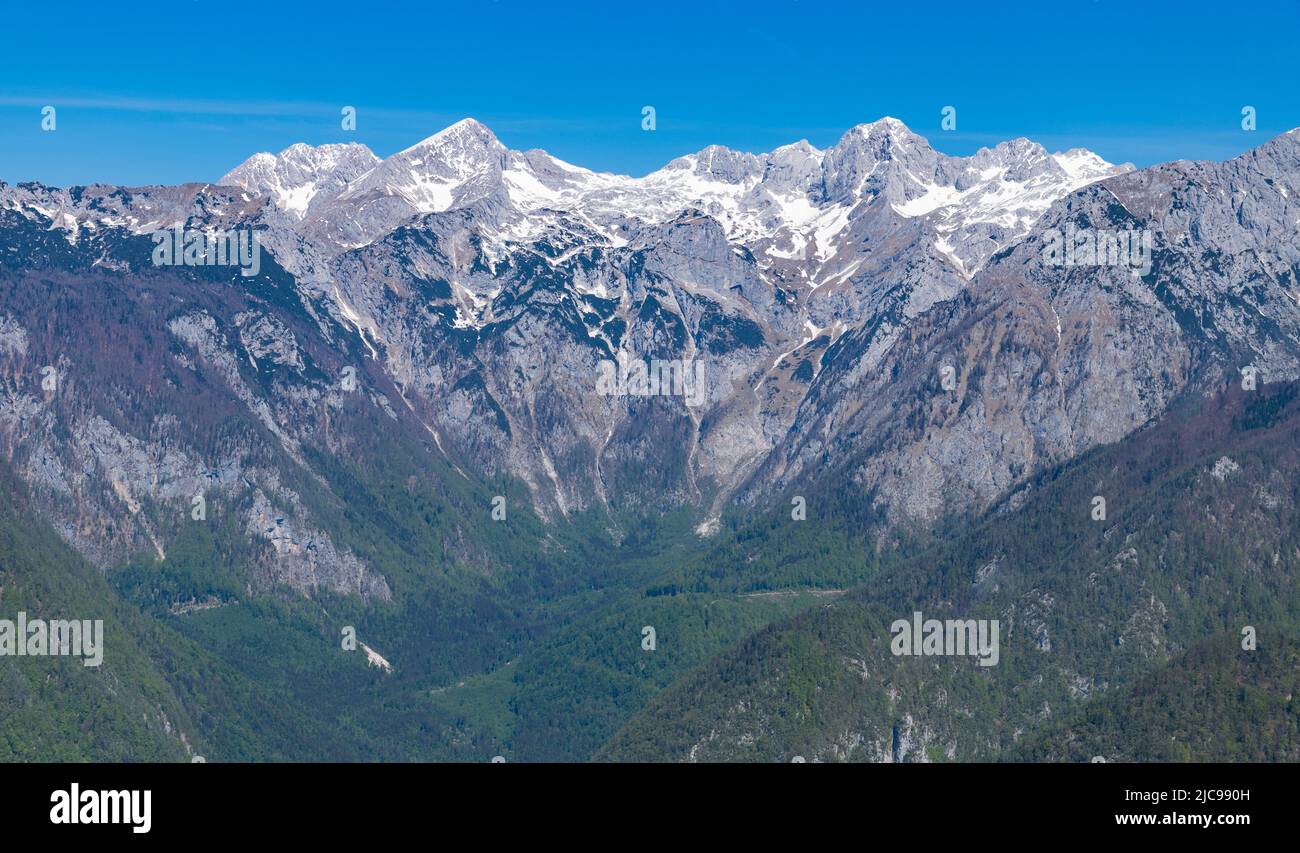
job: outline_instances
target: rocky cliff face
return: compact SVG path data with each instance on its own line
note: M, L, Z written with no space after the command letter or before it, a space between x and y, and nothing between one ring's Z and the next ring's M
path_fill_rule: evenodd
M347 406L374 407L390 420L381 392L345 392L337 379L351 352L323 306L300 302L289 277L270 260L256 278L215 267L155 267L150 261L151 241L116 226L85 228L74 236L8 210L0 214L10 253L3 260L0 365L0 446L67 540L103 569L143 554L165 559L171 543L187 523L223 523L248 537L254 584L285 583L307 594L318 588L370 597L388 597L388 585L317 524L311 502L299 493L317 481L303 454L304 445L333 447L346 454L348 440L330 432L331 423L348 422Z

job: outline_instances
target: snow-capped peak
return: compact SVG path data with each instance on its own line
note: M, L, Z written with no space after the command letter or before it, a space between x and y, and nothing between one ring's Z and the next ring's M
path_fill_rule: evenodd
M472 118L466 118L423 140L386 158L376 168L352 182L340 196L340 201L362 201L380 197L392 197L408 204L416 214L436 212L471 203L491 194L500 184L502 173L511 154L489 129Z
M881 158L893 156L896 151L913 147L930 148L929 143L922 137L912 131L900 120L890 117L885 117L873 122L858 124L844 133L834 148L842 152L855 151L868 151Z
M309 210L335 198L348 183L376 166L381 160L364 145L357 143L327 144L316 146L298 143L285 148L277 156L265 152L256 154L218 180L219 185L238 186L255 193L269 195L277 206L300 220L307 216Z
M772 153L772 157L785 156L793 156L814 157L819 158L823 155L823 151L810 144L807 139L801 139L796 142L777 147Z
M1127 171L1133 168L1131 164L1116 167L1089 150L1081 148L1074 148L1062 153L1058 152L1051 155L1054 161L1070 176L1071 180L1088 183L1116 173L1117 168L1122 171Z
M904 122L891 116L885 116L871 122L860 123L846 132L844 136L856 135L867 136L891 132L914 135Z
M466 117L392 156L399 157L416 152L432 151L439 152L497 151L505 151L504 147L490 129L475 119Z

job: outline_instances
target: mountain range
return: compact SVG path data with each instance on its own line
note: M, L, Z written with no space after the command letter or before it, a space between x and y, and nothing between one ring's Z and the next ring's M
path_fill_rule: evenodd
M1238 601L1168 632L1141 661L1096 651L1169 613L1173 572L1145 566L1086 630L1079 615L1049 649L1036 640L1053 602L1094 594L1026 579L1052 562L1054 583L1077 584L1071 564L1043 556L1069 538L1010 555L1006 537L1070 511L1061 486L1107 459L1160 459L1141 449L1203 410L1253 412L1237 391L1279 401L1300 375L1300 128L1223 163L1178 161L1138 170L1078 149L1056 154L1021 138L963 157L945 156L894 118L856 126L823 151L802 140L761 155L712 146L640 178L592 172L538 150L515 152L470 118L381 160L362 144L298 145L252 156L214 183L137 187L0 184L0 441L17 527L44 525L68 547L45 572L99 572L131 631L156 633L130 659L157 689L124 698L123 732L142 715L159 754L236 758L784 758L1075 758L1040 711L1145 689L1245 617ZM939 675L967 704L923 709L934 680L882 665L860 641L803 646L919 602L1031 614L995 672ZM263 253L255 273L226 264L157 264L157 233L254 232ZM650 362L700 383L609 393L605 371ZM1176 501L1154 485L1180 468L1168 461L1121 488L1152 518ZM52 729L11 755L110 754ZM1287 539L1250 602L1284 595L1295 580ZM0 605L36 584L28 567L7 565ZM1119 555L1112 540L1088 542L1090 567L1104 578ZM873 698L858 705L837 660L859 663ZM827 701L788 705L813 673L826 673ZM187 668L219 672L234 700L177 675ZM1262 468L1232 503L1277 495ZM343 625L358 629L367 657L348 657L336 641ZM160 662L158 631L175 636L182 664ZM257 727L287 701L310 710ZM973 592L950 579L993 566ZM1055 654L1049 687L1024 688ZM1291 631L1292 609L1267 607L1272 623ZM1111 754L1153 756L1094 735ZM214 708L246 723L223 735ZM1149 523L1125 536L1181 536ZM1269 420L1263 431L1283 443L1285 422ZM656 628L658 649L642 648L643 626ZM739 672L762 678L734 697ZM329 683L348 684L354 700L329 695ZM769 643L793 643L799 654L781 658ZM36 704L36 675L17 694ZM754 661L794 662L773 673Z

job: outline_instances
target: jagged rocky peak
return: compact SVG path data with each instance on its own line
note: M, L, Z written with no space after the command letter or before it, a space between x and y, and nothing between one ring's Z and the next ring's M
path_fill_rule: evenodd
M451 164L459 162L469 166L481 165L506 151L505 147L490 129L480 122L472 118L465 118L401 151L389 158L414 162L422 158L432 156L435 160Z
M278 207L302 219L315 206L335 197L352 181L374 168L381 161L368 147L359 143L335 143L313 146L298 142L275 155L265 152L254 155L219 179L218 184L241 187L252 192L270 196Z
M664 167L664 171L686 171L693 174L732 184L739 184L756 179L762 175L764 167L763 159L756 155L745 152L735 151L720 145L710 145L697 153L674 159Z
M857 125L845 133L834 147L828 150L822 164L822 202L829 204L851 204L864 197L883 193L901 202L914 192L908 188L919 180L932 181L941 167L941 157L925 139L912 132L899 120L887 117L874 122Z
M484 193L468 193L461 191L470 183L485 187L488 181L499 180L510 153L487 127L472 118L466 118L411 146L388 157L372 171L351 185L340 199L345 200L374 195L400 197L421 213L447 210L459 201L470 203L483 197Z
M858 124L846 131L837 144L837 148L860 146L874 147L882 156L886 156L894 148L919 144L929 147L925 139L912 131L902 121L890 116L885 116L875 121Z
M229 172L225 177L240 178L262 174L272 169L282 172L293 171L319 173L346 169L369 168L378 163L379 159L364 143L328 143L315 146L304 143L294 143L276 154L265 152L254 154L242 164ZM223 178L219 183L226 184L233 183Z
M776 187L807 190L813 186L820 175L821 163L825 155L824 151L813 146L805 139L797 142L778 147L768 156L766 171L763 178L765 184Z
M1065 176L1064 170L1042 145L1025 138L1021 137L999 143L991 148L982 148L969 158L969 167L957 180L957 189L965 189L978 182L988 169L999 169L1003 180L1025 181L1046 170L1059 177Z
M968 167L958 186L962 189L994 176L1000 181L1025 183L1041 177L1048 177L1053 182L1072 189L1105 177L1133 170L1133 164L1114 165L1085 148L1074 148L1064 152L1049 153L1041 144L1022 137L999 143L991 148L982 148L967 160ZM996 174L989 172L992 168L998 170Z

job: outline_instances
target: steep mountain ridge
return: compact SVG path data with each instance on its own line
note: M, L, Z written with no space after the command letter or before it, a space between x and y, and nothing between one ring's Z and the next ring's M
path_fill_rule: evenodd
M756 475L758 494L813 480L844 461L843 471L900 517L930 519L987 503L1038 468L1058 464L1096 445L1113 442L1160 414L1182 393L1207 391L1246 371L1259 383L1300 377L1300 323L1296 232L1297 132L1293 131L1224 164L1174 163L1108 178L1057 201L1024 240L998 253L961 293L905 325L895 316L848 331L828 353L787 438ZM1068 234L1146 235L1145 268L1128 263L1052 263L1053 235Z
M1285 760L1295 755L1293 681L1294 642L1300 623L1300 552L1295 499L1300 413L1295 382L1246 391L1233 386L1214 396L1186 398L1160 422L1038 477L971 524L960 526L924 552L885 567L859 588L760 631L659 694L602 750L605 759L690 761L775 760L906 762L1046 759L1051 760ZM892 625L918 612L930 619L996 619L1000 625L997 662L985 666L971 654L896 655ZM1187 701L1152 704L1190 683L1216 705ZM834 554L840 537L858 532L824 525L818 551ZM1167 735L1194 732L1200 740L1169 743ZM744 551L712 559L737 565ZM1104 517L1096 516L1097 497L1105 498ZM1251 732L1248 719L1268 726ZM1164 741L1142 736L1164 731Z
M378 163L361 147L290 148L278 159L259 155L230 174L245 187L105 188L2 187L0 204L26 240L68 271L105 269L130 278L149 266L129 241L160 227L255 228L278 278L273 312L230 312L230 331L194 312L166 317L166 334L228 366L271 360L283 376L309 366L283 331L320 337L318 345L347 355L329 370L359 369L385 389L371 399L462 475L520 479L536 512L553 521L594 510L609 515L614 532L686 508L707 534L734 503L760 507L835 470L871 493L890 519L929 523L946 513L977 509L1035 472L1140 427L1192 386L1208 387L1248 363L1272 380L1295 376L1295 243L1281 238L1294 214L1294 133L1225 164L1179 164L1125 173L1080 150L1054 155L1018 139L963 159L943 156L893 118L854 127L825 152L801 142L761 156L712 147L640 179L589 173L538 152L511 152L481 124L467 119ZM1151 268L1138 277L1109 265L1054 266L1043 259L1050 232L1090 225L1152 234ZM225 367L232 389L291 459L312 416L301 388L263 403ZM602 371L653 358L700 377L692 394L681 384L650 396L600 391ZM1189 321L1210 314L1227 328ZM1242 275L1259 281L1234 295Z

